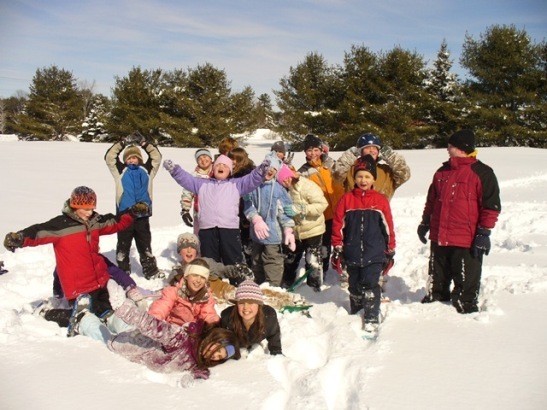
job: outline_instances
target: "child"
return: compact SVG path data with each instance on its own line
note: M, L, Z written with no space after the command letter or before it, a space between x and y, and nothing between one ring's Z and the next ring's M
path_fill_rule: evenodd
M221 364L231 358L236 360L240 358L239 346L234 334L224 329L216 328L207 328L202 321L187 323L181 326L173 324L154 318L147 313L136 308L132 302L128 300L115 310L115 316L137 329L114 334L110 331L93 315L84 310L78 313L78 330L80 334L106 343L109 349L133 362L143 364L153 371L167 373L189 371L193 379L207 379L210 373L208 368ZM180 380L183 385L188 382L184 377Z
M239 285L236 291L235 298L232 302L236 304L225 309L221 312L221 327L233 331L240 345L249 349L255 344L259 343L266 338L270 355L282 354L281 333L276 311L271 307L264 304L264 296L259 286L251 280L246 280Z
M162 291L161 297L152 303L148 311L150 315L173 324L181 325L188 322L202 320L209 324L217 324L220 319L215 310L215 301L208 287L209 269L208 264L202 259L198 258L187 264L184 270L184 276L174 285L165 287Z
M201 246L201 254L206 257L210 257L217 261L229 265L242 262L243 256L239 228L239 205L240 197L250 192L259 186L269 168L269 161L265 161L249 174L241 178L229 179L232 172L232 162L226 155L220 155L215 162L213 168L214 178L206 179L194 177L179 166L168 160L164 161L164 166L177 183L198 196L198 206L199 210L198 219L200 228L199 235Z
M282 242L290 246L291 251L295 251L295 239L293 231L294 221L285 213L284 209L291 209L292 202L287 192L275 179L276 169L280 168L280 162L277 157L271 159L273 165L275 160L279 163L274 169L273 166L266 175L265 180L258 188L244 197L244 210L246 218L251 221L253 228L250 232L252 243L252 267L257 283L267 281L273 286L280 286L283 278L284 260L282 249Z
M354 174L355 186L353 190L343 195L336 209L333 221L332 243L336 253L343 254L349 277L350 307L350 313L354 314L364 308L363 325L365 331L375 332L379 323L381 289L379 284L379 280L386 258L386 253L393 253L395 248L395 237L390 206L386 197L373 189L373 185L376 178L376 164L373 156L367 155L358 160L354 167Z
M17 248L47 244L52 244L54 249L58 275L65 296L70 306L73 306L77 298L83 294L91 295L95 314L100 317L109 315L112 309L106 284L110 277L104 259L99 253L99 236L115 233L126 228L132 224L136 214L148 211L148 205L139 203L129 208L129 212L122 215L115 216L111 214L101 215L95 212L97 197L93 190L83 185L73 190L70 197L64 204L62 214L46 222L28 227L20 231L7 234L3 245L12 252ZM53 316L45 315L46 320L56 321L62 327L67 326L72 311L64 309Z
M118 266L129 274L131 271L129 255L132 241L135 240L140 259L143 275L148 279L161 278L163 274L157 269L156 258L152 255L151 244L151 235L149 218L151 214L152 202L152 182L159 168L162 156L156 146L146 141L145 137L136 132L127 136L123 140L112 145L105 155L105 161L115 181L116 189L116 210L119 215L126 212L128 208L138 202L145 202L149 207L150 211L146 214L140 215L130 227L122 232L118 233L118 240L116 252L116 259ZM148 155L148 159L145 163L139 146L143 148ZM126 145L123 155L123 162L119 160L119 155Z
M193 193L185 189L183 189L181 197L181 217L186 225L194 228L194 233L197 235L199 231L199 225L197 221L198 207L198 202ZM193 174L195 176L203 178L209 178L212 173L213 158L211 153L208 149L200 148L195 153L195 157L197 164ZM192 201L193 203L193 218L190 212L192 208Z
M322 239L325 229L324 211L328 205L322 191L316 184L294 172L291 168L284 164L276 176L278 180L288 191L293 204L289 211L294 213L293 219L295 223L294 232L296 240L296 246L294 251L289 252L285 261L283 282L282 287L288 288L294 283L301 258L305 253L305 268L308 273L307 284L317 292L321 291L322 279L322 254L321 249Z
M236 288L222 279L230 279L234 278L241 282L247 279L254 280L254 274L247 265L243 264L227 265L217 262L210 258L201 258L208 263L210 272L209 279L209 287L218 304L225 303L234 298ZM171 275L167 282L173 286L177 284L183 276L185 267L195 259L198 255L200 246L199 241L196 235L189 233L183 233L177 237L177 252L180 256L181 260L181 264L174 267ZM267 303L277 309L298 304L304 304L304 300L299 294L295 293L281 292L270 289L264 289L263 293Z
M227 155L234 149L239 147L239 143L238 142L235 138L228 136L222 139L219 144L218 148L219 154L215 155L215 160L221 155L229 156Z

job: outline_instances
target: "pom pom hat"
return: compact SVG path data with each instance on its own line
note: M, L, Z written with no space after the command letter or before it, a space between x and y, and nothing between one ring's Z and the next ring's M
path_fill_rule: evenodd
M219 164L223 164L227 166L229 169L231 175L233 171L233 163L231 159L225 155L221 154L215 161L214 163L214 167L215 167Z
M76 209L89 209L94 210L96 207L97 198L95 193L92 189L85 186L80 186L75 188L72 192L69 200L69 204L71 208Z
M123 159L124 163L126 163L128 159L134 156L138 158L140 164L144 164L144 161L140 148L136 146L128 146L124 151L123 155Z
M453 146L463 151L467 154L471 154L475 149L475 136L472 130L466 129L455 132L449 139L448 143Z
M235 299L230 300L230 302L235 303L255 303L260 305L264 305L264 298L263 293L260 287L253 280L247 279L240 284L237 289L235 295Z

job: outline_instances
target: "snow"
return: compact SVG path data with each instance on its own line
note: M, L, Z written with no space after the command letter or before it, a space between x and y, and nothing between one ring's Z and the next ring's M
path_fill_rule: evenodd
M65 338L66 329L33 316L31 303L50 296L54 258L51 246L20 249L13 253L0 249L0 258L10 272L0 276L0 404L5 409L56 409L74 406L83 409L176 409L383 409L419 408L424 409L532 409L547 408L547 352L545 345L547 337L547 150L526 148L479 148L479 158L495 169L502 191L502 214L492 235L493 249L485 259L480 300L481 313L460 316L451 306L439 303L424 305L418 303L424 294L429 248L418 241L416 233L432 174L447 157L446 150L402 151L412 170L412 178L398 190L392 202L397 239L396 260L386 292L393 302L382 305L387 314L377 341L365 341L359 336L360 318L348 315L349 302L347 292L340 288L334 272L328 271L325 289L318 295L303 285L297 291L314 304L309 318L299 313L280 314L284 356L271 357L260 345L241 359L213 368L211 378L185 389L176 386L179 375L156 374L109 351L103 344L84 337ZM87 184L98 193L98 212L106 213L114 211L114 183L102 159L109 144L66 142L18 142L11 136L0 136L0 179L1 205L0 236L55 216L74 187ZM162 269L170 269L176 260L175 241L178 234L190 230L182 223L179 213L180 188L162 168L154 182L154 215L151 220L154 252ZM261 161L273 141L266 130L260 130L249 139L247 148L255 162ZM194 149L160 148L164 159L171 159L188 170L194 168ZM102 252L113 259L116 239L115 235L101 238ZM133 276L139 286L149 289L161 288L162 280L146 281L138 270ZM295 165L304 163L303 153L295 153Z

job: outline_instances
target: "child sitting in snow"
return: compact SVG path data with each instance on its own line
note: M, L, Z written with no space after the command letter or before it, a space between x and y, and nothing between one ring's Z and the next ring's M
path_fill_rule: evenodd
M198 234L199 230L199 226L197 218L198 212L198 203L197 199L193 193L185 189L183 189L180 202L181 204L181 217L186 225L194 228L194 233ZM205 178L210 178L213 166L213 158L211 153L208 149L200 148L195 153L195 157L197 165L193 173L194 176Z
M227 308L221 312L221 327L228 329L234 332L241 347L251 348L253 344L259 343L265 339L267 340L269 353L272 355L282 354L281 333L276 311L271 307L264 304L264 296L261 289L256 283L251 280L246 280L239 285L236 291L235 298L232 302L236 304Z
M232 162L226 155L220 155L214 163L213 170L214 178L204 179L192 176L170 160L164 161L164 167L180 186L198 195L198 220L200 228L199 234L202 256L209 257L217 261L229 265L242 262L243 256L239 227L239 205L240 197L252 191L261 184L270 164L266 160L249 174L243 177L230 179L232 171Z
M373 185L376 178L376 164L373 156L367 155L358 159L354 166L354 176L355 186L353 190L344 194L337 205L333 220L332 242L335 252L333 256L333 265L340 262L339 254L342 254L347 268L350 294L350 313L354 314L364 308L363 324L364 330L374 332L378 326L379 320L381 291L379 280L387 254L393 255L395 247L395 237L391 210L387 198L373 189Z
M202 320L209 324L217 324L220 319L215 310L215 301L208 286L209 270L208 264L203 259L197 258L187 264L184 270L184 275L176 284L165 287L162 291L161 297L152 303L148 310L149 314L161 320L180 325L198 320Z

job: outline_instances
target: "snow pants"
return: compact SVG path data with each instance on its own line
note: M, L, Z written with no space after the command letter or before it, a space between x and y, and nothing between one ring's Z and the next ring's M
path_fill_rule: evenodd
M225 265L232 265L243 262L243 254L239 229L216 228L202 229L199 232L199 239L201 244L200 249L200 253L202 257L208 257L213 259L218 262L221 262Z
M309 272L306 283L316 291L320 291L320 288L323 282L322 255L321 249L322 245L322 235L317 236L301 240L296 239L296 251L287 253L285 260L283 278L284 286L289 287L294 283L299 265L303 255L305 254L305 271Z
M482 255L478 257L473 256L471 249L452 246L440 246L435 242L431 242L431 250L429 262L428 281L428 294L425 299L428 301L451 301L453 305L459 313L469 313L478 312L478 297L480 289L480 283L482 271ZM453 280L454 284L452 291L450 293L450 286Z
M347 271L349 276L348 281L349 285L351 312L353 314L360 310L361 307L364 308L364 322L378 323L380 310L381 296L381 288L379 284L379 279L382 273L383 263L374 263L364 267L354 266L348 266Z
M252 249L252 269L255 276L255 281L260 284L266 281L270 283L273 286L280 286L283 278L284 266L284 256L283 256L281 244L264 244L253 242Z
M125 322L114 314L110 315L105 321L92 314L86 314L81 320L79 324L79 334L83 335L102 342L106 344L113 335L126 331L132 330L134 328Z
M116 258L118 266L123 270L129 273L131 272L130 260L129 258L131 245L134 239L139 255L144 277L149 277L155 275L158 271L155 258L152 253L151 246L151 235L149 217L143 217L135 220L128 228L117 233L118 241L116 251Z

